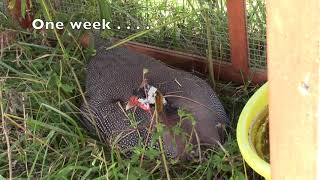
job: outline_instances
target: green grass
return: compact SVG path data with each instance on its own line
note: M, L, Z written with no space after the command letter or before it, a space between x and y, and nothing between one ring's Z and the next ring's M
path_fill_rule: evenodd
M201 14L207 9L211 23L212 43L212 55L214 60L223 61L230 61L230 47L228 31L226 0L206 1L208 0L132 0L128 1L112 0L110 8L104 7L102 10L102 15L106 14L109 16L108 12L111 8L112 34L121 38L125 38L146 28L147 26L152 27L159 27L159 24L166 24L170 22L168 25L156 29L151 32L138 37L135 41L166 48L203 56L207 56L207 49L208 49L205 18ZM265 1L257 0L246 0L248 38L250 65L253 68L266 68L266 24ZM55 19L64 21L77 20L98 20L100 16L97 10L99 9L99 1L104 2L104 0L84 0L76 2L69 0L64 1L54 1L50 4L55 10L56 14ZM173 23L170 20L176 17L183 17ZM116 28L120 26L120 31ZM127 26L132 27L127 30ZM139 29L135 28L139 25Z
M108 10L111 9L113 34L118 37L125 38L146 28L147 26L152 27L159 27L159 24L165 24L171 21L174 17L182 16L184 17L176 21L137 38L134 40L136 41L156 46L180 51L207 57L206 26L205 20L200 13L204 8L208 8L211 22L212 42L212 55L214 60L223 61L230 61L230 48L228 32L226 0L206 1L208 0L132 0L128 1L112 0L110 8L102 7L102 15L109 16ZM250 66L253 68L266 68L266 24L265 1L257 0L247 0L246 8L247 12L247 23L249 50ZM55 14L54 19L66 22L73 20L88 20L92 21L100 19L99 6L99 2L104 2L104 0L85 0L77 1L67 0L65 1L53 1L48 5L54 10ZM39 8L41 3L34 3L35 8ZM122 28L120 30L116 29L118 25ZM37 13L36 17L41 16L41 13ZM141 29L135 29L138 25ZM128 31L127 26L131 27Z
M239 86L226 82L216 82L216 90L226 109L231 121L231 127L227 128L227 139L222 147L203 151L201 163L196 157L189 161L179 161L166 157L166 164L161 153L152 149L146 149L139 145L135 150L131 158L127 158L115 148L111 148L91 137L87 133L79 124L79 106L83 100L85 65L87 63L86 50L80 49L76 40L79 34L71 32L75 35L69 36L67 32L61 36L49 31L47 33L54 41L47 40L38 33L30 33L16 28L18 35L17 41L13 42L8 46L2 48L2 55L0 59L0 105L1 109L0 144L0 178L12 176L16 179L145 179L163 179L169 176L173 179L246 179L259 179L243 161L236 142L235 129L238 117L244 105L257 88L247 84ZM57 18L61 16L67 21L82 16L78 15L66 16L50 11L51 17L46 14L47 18ZM175 24L175 20L169 17L162 23ZM3 20L1 27L12 27L10 20L6 25ZM147 31L146 36L154 37L155 32ZM141 165L140 159L143 153L147 157ZM158 25L159 32L167 31ZM133 38L142 38L141 33ZM55 37L60 36L60 43ZM168 167L166 172L165 163Z
M4 49L4 55L0 61L1 99L2 117L1 128L4 133L0 134L1 141L0 146L0 174L4 177L8 177L10 168L14 178L71 179L122 179L127 177L133 180L137 177L155 179L166 177L163 164L158 152L153 150L146 150L138 146L131 159L125 159L123 155L115 149L111 149L92 138L78 125L79 119L78 108L82 100L81 89L84 85L84 65L86 61L82 56L80 50L71 43L64 43L66 52L70 57L65 59L59 46L50 48L38 44L42 38L20 33L20 40L24 43L17 42ZM235 128L236 120L243 106L255 89L247 86L235 86L231 84L217 83L217 90L232 120L232 127L228 129L228 135L227 142L220 148L203 152L204 157L201 163L195 159L187 162L183 162L167 159L170 176L174 178L195 179L211 179L215 177L219 179L243 179L245 175L244 165L235 140ZM140 157L143 152L151 159L145 161L140 168ZM10 146L10 153L6 152L8 148L7 142ZM9 156L12 167L9 167Z
M138 26L143 27L149 26L152 27L158 27L159 23L165 23L171 20L172 17L184 16L183 18L168 25L160 28L150 33L136 39L136 41L160 47L167 48L198 55L206 56L207 52L206 31L206 24L202 14L206 8L206 10L210 16L210 20L213 26L211 26L213 37L212 42L213 55L214 59L228 61L230 58L230 54L228 38L227 19L225 4L225 0L220 0L213 3L201 3L197 0L188 0L182 1L170 0L166 1L152 0L148 1L144 0L134 0L127 4L114 5L113 12L114 16L113 21L116 26L126 27L129 24L134 27ZM119 30L116 30L116 35L120 37L125 37L132 33L139 31L135 29L123 29ZM116 6L126 7L120 9Z

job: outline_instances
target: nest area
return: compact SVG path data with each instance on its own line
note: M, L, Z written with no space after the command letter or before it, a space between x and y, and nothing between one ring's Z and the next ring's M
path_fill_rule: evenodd
M142 178L155 179L166 178L164 162L159 157L159 152L138 147L131 159L124 159L120 152L115 149L111 150L88 135L79 125L77 121L79 117L79 106L85 94L84 84L85 66L88 59L89 49L79 48L77 39L82 32L71 32L72 36L65 33L60 35L60 43L53 31L49 30L44 33L32 33L12 26L12 22L0 13L1 27L0 37L5 43L1 43L0 60L0 85L1 113L2 117L0 139L0 152L6 152L0 162L0 174L5 177L9 177L10 168L14 177L28 178L61 178L76 179L85 178L92 179L101 177L118 178L128 177L133 179ZM114 1L112 9L113 24L122 27L135 26L154 28L163 24L169 24L148 33L138 36L133 40L148 44L203 56L207 54L207 48L205 25L203 18L188 5L186 0L173 4L149 0L148 4L135 2ZM168 159L166 163L169 168L169 173L172 178L199 179L204 178L215 179L243 178L256 179L260 178L246 166L246 171L235 139L235 128L238 117L244 105L259 86L247 85L236 85L230 82L224 82L218 81L215 88L232 122L230 127L227 131L227 140L222 147L206 151L201 162L197 158L184 162ZM263 11L258 9L264 5L257 1L248 1L248 22L251 66L264 68L265 60L265 41ZM213 59L224 61L230 61L230 50L227 32L227 21L225 1L217 1L209 15L212 19L213 45ZM62 21L69 21L79 19L89 19L94 20L98 18L96 1L57 1L51 1L51 14ZM120 38L126 38L135 33L140 33L137 29L116 28L105 33L109 36L114 36ZM148 158L141 164L140 158L143 152ZM174 18L181 14L190 15L179 19ZM41 9L41 5L34 3L34 7ZM10 32L16 32L12 35L3 35ZM194 9L201 8L195 5ZM8 27L11 31L5 31ZM123 9L119 8L126 4ZM11 151L7 152L9 146Z
M65 177L83 177L86 173L90 177L97 177L105 175L108 171L100 170L99 166L110 167L112 171L120 171L117 173L111 173L110 177L122 176L140 177L144 176L158 178L165 177L163 173L164 168L161 159L157 158L160 152L138 148L134 152L134 156L128 160L124 160L116 149L111 150L88 135L78 123L79 113L78 108L84 94L84 79L86 59L81 55L86 52L77 48L76 43L64 41L66 51L70 54L69 58L64 57L60 47L51 47L41 44L44 40L40 37L35 37L21 33L17 35L25 43L12 42L11 47L5 47L0 64L1 79L2 105L5 131L1 132L7 132L12 150L10 154L14 176L27 177L26 168L30 171L33 162L38 162L28 176L35 177L48 176L57 177L59 171L66 171L65 168L70 168L74 171L66 172ZM216 176L220 178L235 177L244 177L243 163L235 139L235 128L238 117L245 103L258 87L256 86L240 86L227 82L216 82L216 91L232 121L232 127L228 128L227 138L223 147L203 152L202 162L197 157L189 162L181 162L167 159L171 177L181 178L190 176L203 177L212 177ZM7 146L4 133L0 134L2 140L0 146L2 152L6 152ZM145 160L140 168L140 158L143 151L149 159ZM0 162L3 166L8 165L8 158L2 158ZM1 174L7 175L7 168L0 168ZM75 164L80 164L83 168L75 169ZM250 176L259 177L247 169ZM52 171L47 170L51 166L55 167ZM127 173L128 165L132 169Z

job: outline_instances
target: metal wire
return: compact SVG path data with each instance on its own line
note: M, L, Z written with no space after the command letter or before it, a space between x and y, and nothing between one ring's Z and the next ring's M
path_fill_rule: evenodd
M159 0L112 0L111 4L112 12L112 29L114 36L121 38L125 38L135 33L161 25L163 23L169 23L168 25L148 33L135 39L135 41L155 46L203 56L207 56L207 45L206 24L200 10L206 7L209 9L210 18L212 26L212 39L213 59L225 61L230 61L230 49L228 31L227 19L226 0L219 0L215 2L211 2L207 1L200 6L199 0L169 0L165 1ZM52 4L56 11L69 14L78 11L85 12L88 8L89 0L76 1L72 0L63 1L59 0L51 0ZM178 16L184 16L190 14L190 15L178 21L172 21ZM91 11L91 15L98 12L96 8L95 12ZM93 9L97 7L93 2Z
M98 6L96 0L49 0L46 2L50 2L47 4L53 9L54 9L57 14L57 19L55 20L64 21L91 21L98 20L99 15L98 12ZM35 9L39 9L41 4L37 1L32 0L32 2Z
M112 34L117 37L124 38L147 29L147 28L160 27L155 30L149 32L135 39L135 41L155 46L202 56L207 56L207 44L206 23L204 19L204 13L203 9L207 8L211 23L213 59L221 61L230 61L230 47L228 31L228 26L226 0L214 0L216 1L205 0L111 0L112 18ZM246 0L247 16L247 23L250 67L261 69L266 68L266 27L265 0ZM89 20L93 21L99 19L99 12L96 0L49 0L51 6L59 14L58 18L68 21L73 20ZM184 16L182 19L174 21L175 17ZM33 1L33 5L37 7L40 5ZM166 22L167 26L158 27ZM0 0L0 5L4 1Z
M246 2L247 16L247 29L248 33L249 53L250 68L265 69L266 67L266 58L267 60L266 53L266 19L265 0L247 0Z
M5 8L5 4L7 4L3 1L5 0L0 0L0 28L3 28L4 24L4 23L6 20L7 13Z
M5 5L4 0L0 0L0 13L1 11L4 15L5 10L4 12L5 8Z

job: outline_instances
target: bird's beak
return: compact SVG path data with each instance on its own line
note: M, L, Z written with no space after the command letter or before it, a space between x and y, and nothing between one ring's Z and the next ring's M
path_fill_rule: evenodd
M138 102L137 99L137 97L136 96L132 96L132 98L131 96L127 104L126 105L125 110L127 111L134 107L136 107Z

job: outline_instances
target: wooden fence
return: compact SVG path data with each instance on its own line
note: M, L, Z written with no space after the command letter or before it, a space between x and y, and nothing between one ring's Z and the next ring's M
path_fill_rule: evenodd
M260 69L251 69L249 65L248 45L246 17L246 11L245 0L227 0L228 20L228 25L230 42L231 58L231 63L218 61L214 61L213 65L216 79L231 81L239 83L243 83L249 80L250 82L259 84L263 83L267 81L267 74L266 70ZM206 57L202 57L193 55L160 48L148 45L137 43L128 43L127 46L134 50L153 57L157 59L161 60L170 65L187 70L195 70L202 73L207 73L207 64Z

